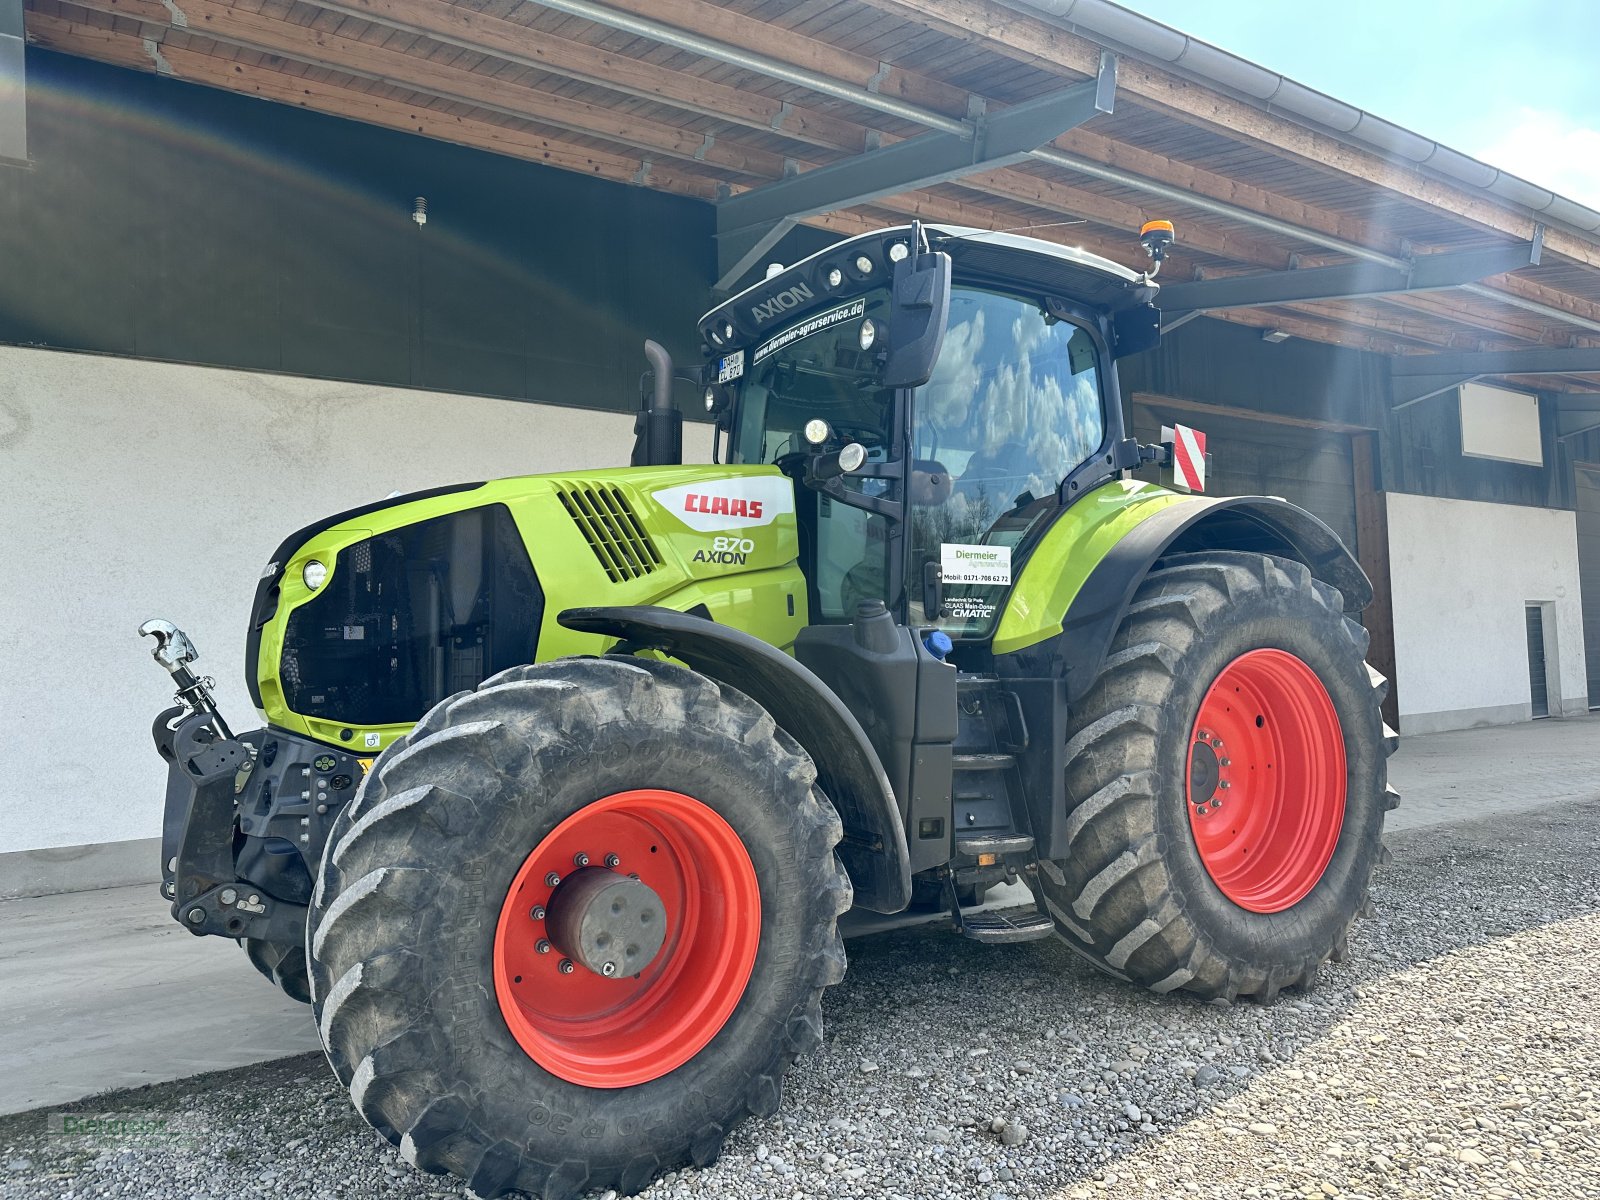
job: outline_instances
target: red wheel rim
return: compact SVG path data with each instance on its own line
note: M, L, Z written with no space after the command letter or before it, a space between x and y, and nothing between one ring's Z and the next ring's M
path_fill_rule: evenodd
M1298 657L1279 649L1257 649L1235 658L1217 677L1203 699L1193 729L1186 762L1186 797L1190 826L1203 863L1213 882L1233 903L1253 912L1272 913L1290 908L1314 889L1330 862L1344 821L1347 779L1342 729L1330 695L1314 671Z
M533 849L513 880L500 913L494 944L495 988L500 1009L513 1036L534 1062L566 1081L596 1088L625 1088L659 1078L690 1060L714 1038L734 1011L749 981L760 939L761 901L754 866L740 837L723 818L700 801L673 791L642 789L617 793L593 802L565 819ZM571 875L581 853L598 869L615 854L617 873L635 874L658 895L665 914L665 941L656 956L635 976L606 978L579 964L563 975L560 949L538 950L548 931L533 912L547 908L555 889L547 877Z

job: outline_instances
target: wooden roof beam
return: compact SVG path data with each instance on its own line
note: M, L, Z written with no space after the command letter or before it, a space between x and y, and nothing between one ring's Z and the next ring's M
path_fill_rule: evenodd
M315 7L564 77L787 137L808 144L857 154L867 148L866 132L861 125L810 109L713 82L595 46L535 30L522 24L442 0L305 0Z
M1118 82L1128 93L1182 119L1199 123L1232 138L1248 140L1322 171L1330 168L1482 227L1527 241L1538 221L1496 201L1472 193L1334 138L1131 57L1125 61ZM1045 20L984 0L865 0L874 7L1042 69L1092 75L1102 47ZM1546 239L1549 250L1589 265L1600 265L1600 244L1564 230L1551 230Z
M516 118L609 140L642 152L663 154L764 179L783 174L783 156L723 138L706 137L669 124L550 94L525 84L504 81L491 75L435 63L420 55L395 50L207 0L183 0L184 25L175 24L177 16L157 0L61 0L67 4L272 55Z
M662 190L709 200L716 192L716 180L674 166L574 145L530 130L514 129L464 116L456 116L341 87L163 44L159 52L170 77L272 100L623 183L640 183ZM29 40L48 48L142 70L155 71L159 68L142 38L91 24L29 12L27 22Z
M767 39L760 54L726 42L726 32L714 24L709 7L696 8L695 28L683 29L659 22L654 4L633 6L645 9L645 16L621 11L618 5L591 0L536 0L547 7L642 37L816 90L821 93L950 132L960 132L959 124L943 114L872 93L841 79L812 69L819 61L840 70L839 63L826 57L827 47L813 45L809 57L784 58L783 39ZM1280 235L1318 245L1359 258L1377 255L1388 260L1387 266L1401 267L1405 264L1386 254L1321 231L1303 229L1264 214L1252 214L1231 200L1198 203L1193 195L1155 181L1140 182L1123 172L1110 171L1099 163L1065 153L1052 145L1035 151L1037 157L1061 168L1097 175L1121 175L1111 181L1165 195L1169 202L1214 208L1217 215L1241 221L1262 220L1277 224ZM1067 69L1095 75L1098 66L1086 71L1079 62ZM1528 297L1520 297L1524 306L1543 303ZM904 0L884 0L893 7ZM1098 48L1080 39L1081 47ZM1479 290L1483 285L1471 284L1469 290Z

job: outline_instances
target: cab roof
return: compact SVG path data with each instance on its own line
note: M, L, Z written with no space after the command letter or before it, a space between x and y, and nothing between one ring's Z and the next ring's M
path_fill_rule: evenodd
M1128 267L1080 249L1012 233L949 225L923 224L930 248L950 254L955 281L1014 287L1112 312L1151 298L1155 286ZM833 295L850 295L889 279L891 246L909 241L914 227L902 224L858 235L829 246L739 292L703 315L698 325L711 354L739 347L826 305ZM831 288L827 283L837 268L842 282Z

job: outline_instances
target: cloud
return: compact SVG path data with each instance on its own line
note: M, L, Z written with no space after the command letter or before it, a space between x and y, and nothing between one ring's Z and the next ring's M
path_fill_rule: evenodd
M1579 123L1560 113L1523 106L1498 136L1485 144L1463 147L1466 151L1492 165L1590 207L1600 210L1600 128Z

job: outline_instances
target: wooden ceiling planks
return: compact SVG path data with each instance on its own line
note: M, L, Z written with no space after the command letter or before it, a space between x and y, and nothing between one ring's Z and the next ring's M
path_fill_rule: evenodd
M709 198L720 181L739 188L781 175L786 158L804 167L863 151L871 131L910 136L923 128L861 104L523 0L174 0L196 17L185 30L159 0L29 0L27 24L34 41L139 69L154 69L142 37L170 47L186 78L617 179L632 179L649 159L653 186ZM1393 256L1501 244L1532 229L1524 216L1219 96L1176 90L1161 69L1124 60L1117 112L1059 140L1062 151L1178 190ZM1065 87L1093 69L1094 47L984 0L606 0L613 9L666 24L948 116L963 114L973 93L1001 105ZM1021 165L810 222L834 229L913 214L973 224L1036 227L1035 235L1131 259L1133 227L1148 215L1176 219L1181 239L1168 272L1222 274L1347 260L1308 237L1293 237L1031 159ZM1587 344L1593 331L1515 306L1516 297L1600 321L1600 243L1556 230L1542 265L1491 282L1508 300L1451 292L1226 313L1244 325L1279 320L1297 336L1411 353L1424 346Z

